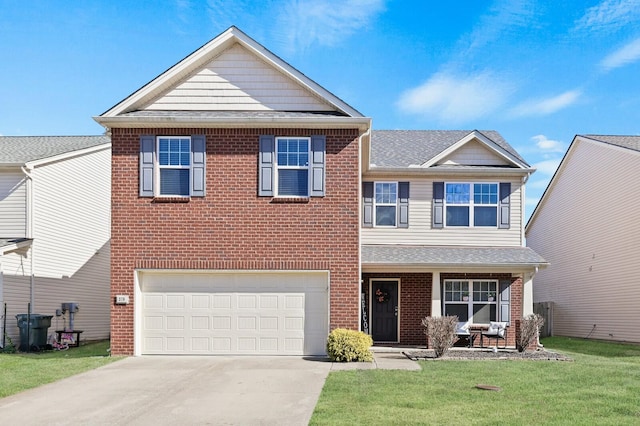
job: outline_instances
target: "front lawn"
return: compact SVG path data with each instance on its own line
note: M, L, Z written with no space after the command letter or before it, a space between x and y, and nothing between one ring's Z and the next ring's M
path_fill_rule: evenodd
M358 370L333 372L328 377L310 423L315 425L328 424L575 424L640 425L640 346L556 337L542 340L546 348L568 355L574 361L510 361L506 360L464 361L443 360L421 361L422 371ZM496 392L476 389L477 384L497 385L501 390Z
M70 348L64 351L49 351L37 353L18 353L12 354L0 353L0 398L7 396L89 370L102 366L122 358L123 357L109 357L109 340L84 344L77 348Z

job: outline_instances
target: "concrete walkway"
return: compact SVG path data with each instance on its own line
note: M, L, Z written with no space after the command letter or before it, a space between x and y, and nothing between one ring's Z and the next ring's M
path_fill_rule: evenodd
M243 357L151 356L126 358L103 367L14 395L0 399L0 420L2 424L39 425L202 425L206 424L227 425L307 425L310 419L329 372L350 369L420 369L419 365L398 352L376 352L374 363L333 363L324 358L284 357Z

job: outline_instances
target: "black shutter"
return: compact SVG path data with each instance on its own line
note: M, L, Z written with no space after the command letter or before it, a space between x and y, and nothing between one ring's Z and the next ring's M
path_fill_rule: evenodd
M444 228L444 182L433 182L433 189L432 212L432 228Z

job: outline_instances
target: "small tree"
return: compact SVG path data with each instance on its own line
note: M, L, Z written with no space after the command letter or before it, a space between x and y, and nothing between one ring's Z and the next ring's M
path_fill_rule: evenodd
M425 334L428 336L430 344L434 350L436 357L440 357L446 353L453 345L457 336L456 335L456 327L458 320L458 316L444 316L440 317L424 317L421 324L425 327Z
M526 351L529 346L535 342L537 342L540 330L544 323L544 320L542 316L534 313L524 317L521 321L521 328L517 343L517 349L520 353Z

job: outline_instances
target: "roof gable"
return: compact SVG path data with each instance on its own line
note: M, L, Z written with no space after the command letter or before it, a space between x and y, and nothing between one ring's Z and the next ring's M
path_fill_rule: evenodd
M338 112L335 107L308 89L254 55L239 43L235 43L192 74L142 108L146 110L192 110L247 111L252 110L263 111L267 110L280 111L315 111Z
M535 207L526 224L525 229L525 235L536 220L540 212L546 203L553 189L557 184L568 165L572 163L571 159L576 151L580 148L581 144L594 144L597 146L607 147L610 151L624 152L637 157L640 153L640 136L608 135L575 135L552 177Z
M242 111L253 110L296 111L322 111L350 117L363 117L359 112L272 53L234 26L224 32L194 52L134 93L101 115L100 118L110 118L135 111L156 110L202 111L207 110Z
M504 155L500 155L496 150L491 148L485 143L474 137L454 146L443 155L439 156L437 160L428 163L434 165L451 165L474 166L496 166L500 167L513 165L513 161L509 161Z
M378 169L427 169L437 167L468 166L480 167L485 166L493 167L529 169L529 165L502 137L497 131L469 131L463 130L441 131L395 131L372 131L371 146L371 167Z

